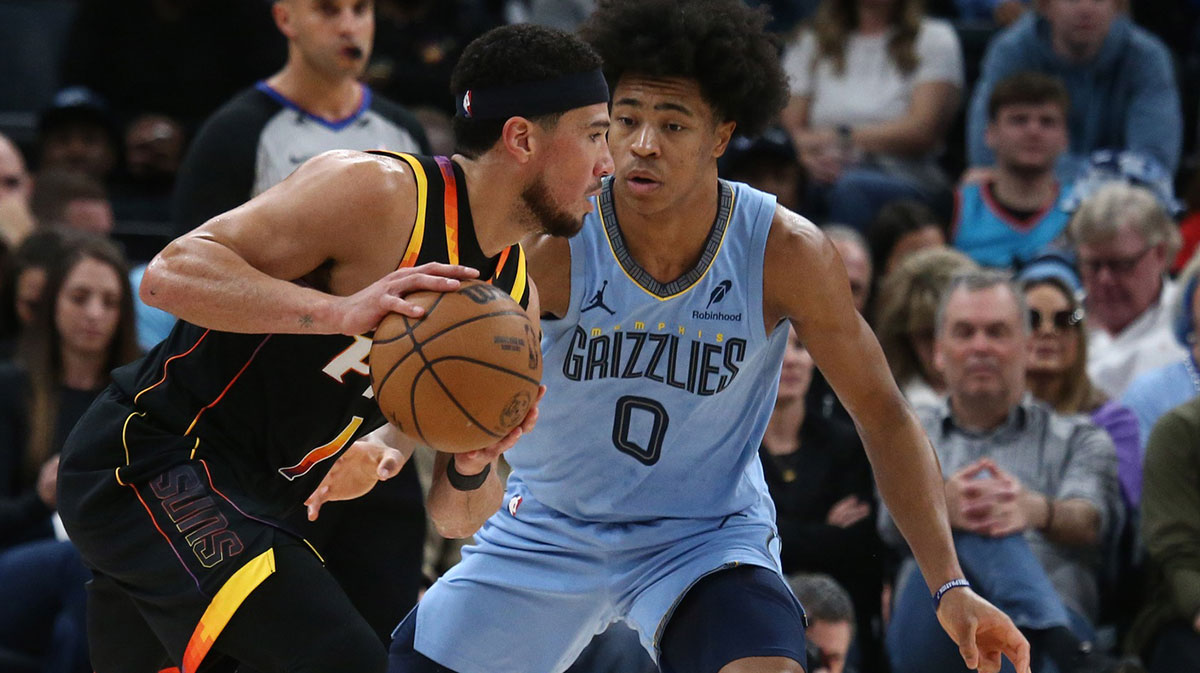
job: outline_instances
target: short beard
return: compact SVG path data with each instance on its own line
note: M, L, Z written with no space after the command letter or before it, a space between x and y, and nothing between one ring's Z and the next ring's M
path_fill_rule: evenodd
M521 194L521 202L525 210L535 221L540 232L552 236L566 238L574 236L582 229L583 219L564 212L555 205L550 197L548 189L542 176L538 176L533 183L526 187Z

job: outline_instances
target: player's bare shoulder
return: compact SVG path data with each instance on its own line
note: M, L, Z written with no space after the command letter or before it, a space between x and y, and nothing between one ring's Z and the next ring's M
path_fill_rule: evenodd
M848 291L848 282L836 250L822 231L808 219L781 206L777 206L772 221L764 257L764 312L769 326L785 318L798 319L811 308L843 290Z

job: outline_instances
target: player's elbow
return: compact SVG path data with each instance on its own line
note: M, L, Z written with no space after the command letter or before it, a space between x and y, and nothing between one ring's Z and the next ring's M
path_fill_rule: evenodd
M139 300L144 304L170 312L170 304L173 293L173 269L180 264L180 252L178 239L170 244L156 256L147 266L142 276L138 289Z

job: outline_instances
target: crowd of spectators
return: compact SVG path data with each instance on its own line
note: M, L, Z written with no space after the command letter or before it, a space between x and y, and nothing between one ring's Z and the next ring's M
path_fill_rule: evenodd
M1007 611L1033 644L1035 670L1200 672L1200 259L1200 157L1195 146L1200 98L1200 0L745 0L770 10L792 97L776 123L758 138L735 137L720 164L722 176L756 185L824 228L845 264L857 309L876 332L897 383L922 420L943 468L950 519L965 571L979 592ZM277 183L307 158L331 148L448 153L453 146L448 75L466 43L496 24L531 20L571 31L594 7L594 0L0 0L0 17L25 17L31 35L57 26L54 65L17 73L39 87L0 82L0 369L0 606L0 671L79 673L87 668L82 580L88 575L54 518L56 454L70 428L116 367L158 343L175 319L139 303L136 290L145 264L166 242ZM874 491L869 464L851 419L795 337L786 352L776 407L759 454L777 508L783 566L808 613L811 673L962 672L956 649L941 631L911 556ZM331 569L382 638L417 599L418 586L453 562L453 553L420 559L426 528L417 466L361 502L344 505L306 534L330 553ZM614 625L570 669L574 673L654 671L628 631ZM0 47L1 75L21 66L17 41ZM387 591L368 577L392 578Z

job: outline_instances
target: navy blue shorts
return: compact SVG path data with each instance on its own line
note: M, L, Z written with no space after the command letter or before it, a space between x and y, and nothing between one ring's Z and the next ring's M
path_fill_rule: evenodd
M782 578L773 571L755 566L743 565L708 575L691 588L677 606L666 626L660 649L660 666L662 673L716 673L729 662L748 657L783 657L795 660L807 669L805 642L806 619L802 607Z

